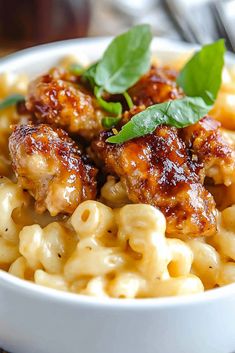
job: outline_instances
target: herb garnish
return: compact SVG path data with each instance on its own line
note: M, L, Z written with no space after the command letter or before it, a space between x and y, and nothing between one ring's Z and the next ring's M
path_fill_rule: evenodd
M177 82L183 89L187 96L183 98L159 104L153 105L142 112L134 116L128 123L124 125L119 133L107 139L107 142L116 143L122 143L131 139L148 134L154 131L157 126L161 124L165 124L179 128L188 126L198 121L209 112L215 100L221 84L222 71L224 62L224 41L221 40L205 46L197 53L191 59L180 72Z
M153 105L149 107L145 110L135 115L128 123L124 125L119 133L107 139L108 142L115 143L122 143L131 139L145 135L151 133L155 130L158 125L163 124L174 126L180 128L196 123L201 117L207 114L211 107L206 105L202 98L198 97L185 97L183 98L170 101L159 104Z
M217 96L217 94L221 84L222 75L221 75L224 64L224 55L225 51L224 40L221 40L205 46L190 59L182 69L177 79L177 83L183 90L185 94L191 97L199 97L203 98L205 102L209 105L213 105Z
M101 107L111 114L116 116L120 116L122 112L122 106L120 102L109 102L105 101L102 97L102 90L95 86L94 93Z
M123 93L124 98L125 97L127 104L130 110L134 105L133 102L130 96L127 91Z
M130 108L133 104L126 90L139 80L138 79L147 72L150 66L150 46L152 38L151 30L149 25L136 25L128 31L114 38L105 51L101 59L96 63L91 65L82 75L82 79L88 82L91 88L92 88L101 107L110 113L115 114L115 117L107 117L103 119L103 126L108 127L113 126L115 122L117 123L122 112L120 109L122 104L118 103L106 102L102 97L102 92L107 92L111 94L123 94Z
M114 116L108 117L106 117L102 119L102 123L103 127L108 128L110 128L116 125L121 118L122 110L122 106L120 102L109 102L105 101L102 97L102 89L98 87L95 87L94 92L95 95L100 106L109 113Z
M130 87L137 82L142 75L147 72L150 66L150 45L152 38L151 30L149 25L136 25L128 31L118 36L113 40L105 51L101 60L98 62L94 78L97 85L100 86L104 90L112 94L123 93Z
M112 127L116 126L121 119L121 117L105 117L102 119L102 123L103 127L104 127L108 129L112 128Z
M97 66L98 62L94 63L90 66L85 71L82 75L82 80L89 83L90 86L93 91L96 86L98 87L95 82L95 75Z
M9 96L4 99L5 100L0 101L0 110L2 110L9 107L14 105L19 102L24 101L24 96L20 94L13 94Z

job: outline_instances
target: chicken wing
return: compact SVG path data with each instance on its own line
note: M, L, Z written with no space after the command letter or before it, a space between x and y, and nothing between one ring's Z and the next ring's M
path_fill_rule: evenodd
M38 122L52 124L65 129L67 132L76 133L88 139L90 139L102 129L101 121L104 115L104 113L97 105L95 98L82 86L72 81L66 72L61 69L53 69L48 74L41 76L30 83L29 88L28 95L26 99L26 106L29 111L34 114Z
M167 221L167 231L168 235L173 236L177 234L185 236L204 236L211 235L215 232L216 226L216 212L214 199L203 186L200 181L200 175L201 165L191 160L184 142L180 137L176 128L164 126L159 126L153 134L131 140L120 145L109 144L105 140L112 134L109 132L102 132L98 138L92 142L92 146L93 150L101 161L102 160L108 173L119 176L125 186L129 199L135 203L146 203L157 207L165 214Z
M9 148L13 163L13 168L23 188L29 191L36 201L35 206L37 211L42 214L47 208L52 216L62 213L71 214L79 203L88 199L94 199L96 195L96 175L97 171L88 161L74 141L61 129L51 127L45 124L39 125L22 125L16 126L9 140Z

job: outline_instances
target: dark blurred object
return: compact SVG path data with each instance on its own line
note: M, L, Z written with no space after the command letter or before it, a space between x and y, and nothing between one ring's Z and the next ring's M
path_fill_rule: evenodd
M225 37L227 38L227 42L229 42L231 47L231 50L235 52L235 0L228 0L224 1L217 1L214 6L215 10L215 14L217 21L218 25L221 29L221 31L225 33Z
M165 0L166 11L171 18L178 30L184 40L195 43L203 44L215 41L220 38L225 38L227 49L235 52L234 32L235 24L235 0L202 0L198 1L176 0Z
M98 0L93 0L92 11L93 17L91 22L90 35L114 35L124 30L137 23L147 23L151 24L153 32L157 36L175 39L181 39L193 43L205 44L216 40L220 38L224 38L228 50L235 52L235 0Z
M65 39L86 36L89 24L90 12L89 0L4 0L0 0L0 48L9 51L19 49L35 45Z

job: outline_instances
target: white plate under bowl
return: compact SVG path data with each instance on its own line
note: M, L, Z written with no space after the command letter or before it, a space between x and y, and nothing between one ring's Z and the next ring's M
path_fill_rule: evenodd
M76 295L42 287L16 278L0 270L0 346L13 353L232 353L235 349L235 284L188 297L132 300L100 299ZM45 45L22 51L0 60L0 72L11 71L18 73L26 73L30 76L34 76L43 72L55 64L65 55L74 54L88 57L90 61L98 59L110 40L109 38L74 40ZM160 58L171 60L194 47L186 44L155 38L152 48ZM230 55L227 62L235 64L234 58Z

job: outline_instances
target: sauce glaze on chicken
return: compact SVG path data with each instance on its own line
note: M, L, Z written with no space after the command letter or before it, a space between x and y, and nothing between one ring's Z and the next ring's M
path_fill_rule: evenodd
M104 115L104 113L97 104L95 98L88 92L84 86L80 85L79 87L75 77L62 69L52 69L49 73L42 76L31 82L29 86L28 95L26 102L26 106L29 112L33 114L38 122L51 124L62 128L71 133L75 133L89 139L93 137L98 131L102 129L101 121Z
M97 169L92 166L84 153L72 139L62 129L54 128L45 124L37 125L20 125L15 127L9 141L9 146L10 152L13 162L13 168L22 187L27 190L36 200L35 206L37 211L42 214L46 209L54 216L60 213L72 213L78 204L89 199L95 199L96 195L96 179Z
M210 177L217 183L231 184L235 181L234 164L234 151L222 137L219 124L210 117L205 117L195 125L182 129L161 125L151 134L121 144L113 145L105 141L113 133L102 128L101 119L105 114L98 105L92 93L76 78L63 71L55 69L32 82L29 89L26 105L34 125L16 127L10 139L10 150L13 162L13 167L20 182L36 200L36 208L40 212L48 209L52 215L59 213L71 213L81 201L96 198L96 178L97 170L83 158L84 154L67 134L72 134L71 138L82 136L88 145L91 156L104 175L112 174L123 183L130 201L134 203L148 203L160 209L167 219L167 232L171 237L175 234L186 236L206 236L214 234L216 230L216 207L214 199L204 186L205 177ZM168 69L152 67L149 72L145 75L128 91L135 105L130 111L124 111L119 128L128 121L133 115L151 105L183 97L183 93L176 83L177 73Z
M207 235L213 234L216 228L216 218L215 203L213 198L200 182L201 165L192 161L183 140L179 136L179 134L176 128L167 126L159 126L153 134L138 138L119 145L111 144L105 142L110 135L110 132L102 132L97 140L93 141L92 148L107 169L108 174L118 175L126 188L129 199L135 203L148 203L160 209L166 217L167 221L167 233L172 235L176 234Z

